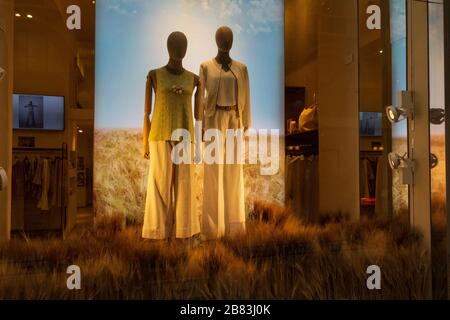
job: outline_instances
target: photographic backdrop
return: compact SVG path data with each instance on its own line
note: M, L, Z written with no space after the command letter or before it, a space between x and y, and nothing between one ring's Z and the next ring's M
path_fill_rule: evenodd
M129 219L140 222L144 214L148 160L142 157L142 133L146 77L149 71L165 65L168 60L166 43L168 35L175 30L186 34L189 44L183 67L197 74L202 62L213 58L217 53L215 34L218 27L226 25L232 28L235 37L231 57L248 65L251 86L252 124L255 129L279 129L283 133L284 123L284 43L283 24L284 6L282 0L254 0L250 1L236 0L175 0L159 1L137 0L105 0L97 2L96 33L96 98L94 159L95 164L94 191L96 212L100 214L125 214ZM256 200L261 199L284 203L284 165L280 162L280 170L277 176L261 176L259 166L245 166L247 205L249 209ZM202 168L198 166L196 172L196 192L201 214ZM280 143L280 153L284 146Z

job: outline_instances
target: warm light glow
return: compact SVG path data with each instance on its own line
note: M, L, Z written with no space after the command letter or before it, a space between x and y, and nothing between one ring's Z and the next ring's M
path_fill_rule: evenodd
M21 14L19 13L15 13L16 18L17 17L21 17Z
M30 14L27 14L27 18L31 19L32 18L34 17Z
M391 110L389 110L389 113L390 119L394 120L395 119L395 115L393 111Z
M80 129L79 131L78 129L78 133L82 134L83 132L84 134L84 131Z
M382 50L380 50L379 53L382 54L385 52Z

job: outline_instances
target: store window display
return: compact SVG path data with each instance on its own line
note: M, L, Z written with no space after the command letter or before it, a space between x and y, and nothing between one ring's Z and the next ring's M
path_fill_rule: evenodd
M172 134L176 130L183 129L189 131L193 137L192 96L199 83L199 77L184 69L182 62L186 54L188 42L186 36L180 32L174 32L168 37L167 46L170 58L166 66L149 72L147 79L145 107L144 132L144 157L150 160L143 230L142 234L143 238L158 240L174 237L179 238L189 238L201 232L198 217L195 213L195 199L192 190L194 172L191 164L184 164L175 165L172 158L172 151L178 143L186 143L180 139L174 140ZM153 116L150 122L152 105L153 91L155 92L155 100Z
M236 134L234 138L244 131L248 130L251 124L250 95L250 88L248 71L245 65L231 58L230 54L233 44L233 31L228 27L224 26L219 28L216 33L216 43L218 47L218 53L216 57L201 64L200 71L200 83L201 101L196 111L196 117L198 121L202 121L204 129L219 129L223 135L228 130L235 130ZM204 173L204 192L203 201L202 232L209 239L214 239L222 236L244 232L246 218L243 168L242 164L237 164L236 158L233 164L224 164L226 139L224 140L219 151L221 162L212 164L205 164ZM206 149L209 144L215 141L206 141ZM235 148L239 145L235 143Z

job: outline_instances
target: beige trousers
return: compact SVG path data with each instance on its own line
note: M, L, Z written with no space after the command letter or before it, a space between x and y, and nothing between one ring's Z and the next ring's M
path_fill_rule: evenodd
M174 147L178 142L150 142L150 161L147 192L144 222L142 236L144 238L157 240L166 239L174 236L177 238L188 238L200 233L200 223L195 204L195 197L193 184L194 180L194 169L192 164L185 164L175 165L172 160L171 154Z
M231 235L245 231L245 223L246 219L245 206L245 196L243 170L242 164L204 164L204 188L203 203L202 226L202 233L209 239L215 239L227 235ZM230 111L216 110L215 115L205 119L205 129L209 129L213 128L218 129L222 132L224 144L222 146L223 149L221 163L226 163L226 151L225 153L226 133L227 129L236 129L240 128L240 120L235 111ZM237 153L237 144L235 140L235 156Z

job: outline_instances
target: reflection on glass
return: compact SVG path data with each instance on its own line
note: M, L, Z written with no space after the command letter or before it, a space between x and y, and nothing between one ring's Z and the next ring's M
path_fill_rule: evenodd
M391 104L398 107L398 92L407 89L407 42L406 19L406 0L390 0L390 35L391 55L392 77L392 91ZM400 179L399 173L394 171L392 177L392 188L393 208L394 214L398 214L403 211L407 211L409 206L409 190L408 186L402 185ZM405 120L392 125L392 152L402 155L408 152L408 122Z
M360 115L360 182L361 214L369 217L384 218L408 210L409 188L401 184L398 172L391 170L388 164L388 155L391 151L401 156L405 155L408 151L408 124L406 119L392 125L387 118L386 111L386 106L398 106L398 92L406 90L407 86L406 13L406 0L377 1L369 0L360 0L359 60L359 79L360 97L359 101ZM374 4L379 5L382 10L382 20L389 22L384 24L381 30L369 30L366 26L366 7Z
M431 144L431 154L434 161L434 167L431 172L431 180L433 219L438 219L445 216L446 191L445 182L445 125L443 121L445 109L445 87L444 64L444 28L443 5L436 3L429 3L429 44L430 100L430 106L431 110L430 114L431 120L430 130Z

